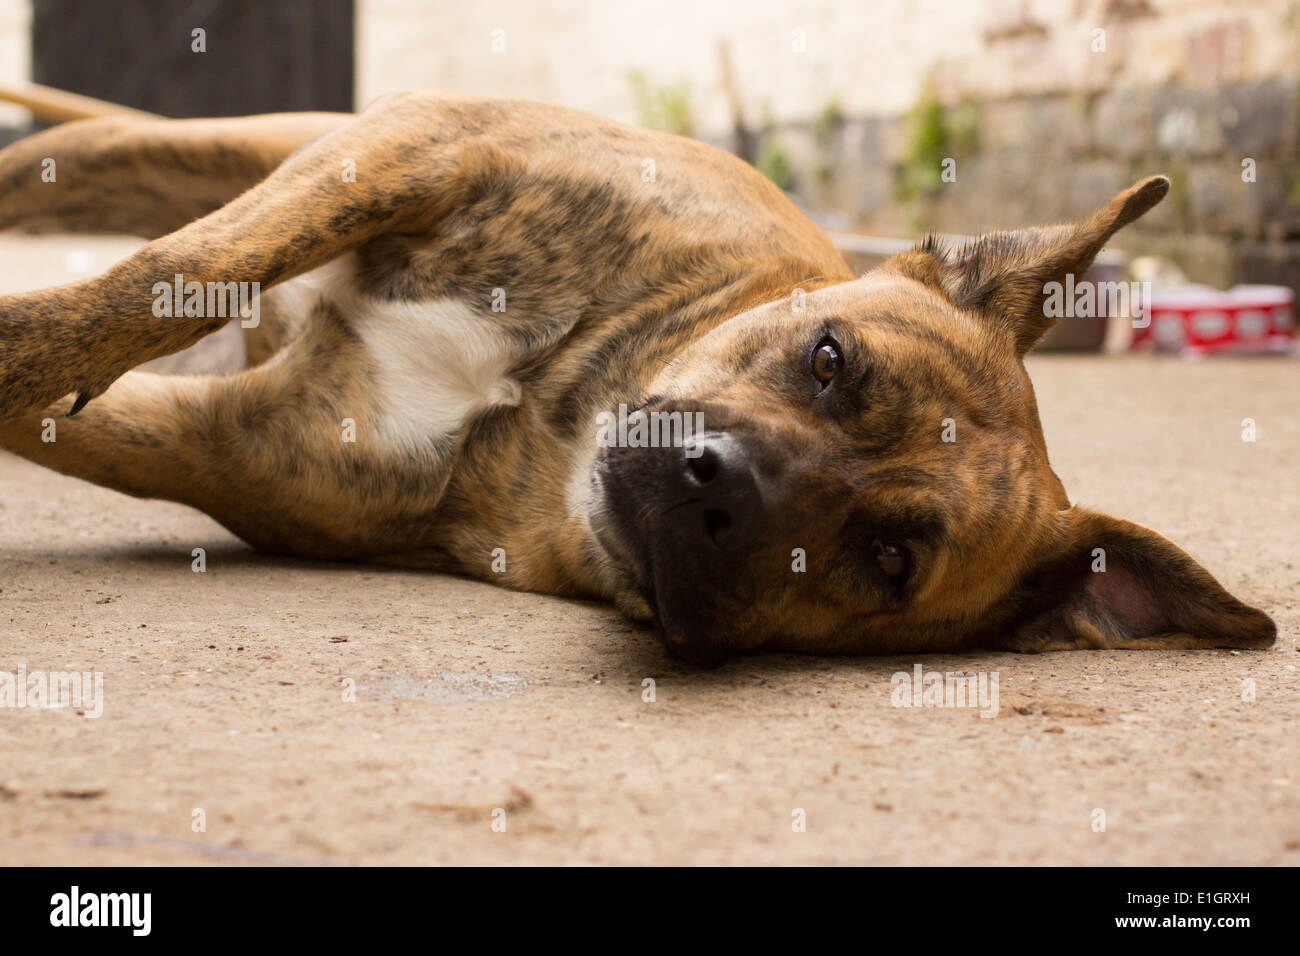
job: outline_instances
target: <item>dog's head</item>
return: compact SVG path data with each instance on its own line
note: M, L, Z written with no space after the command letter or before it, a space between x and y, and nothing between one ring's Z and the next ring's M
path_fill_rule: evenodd
M641 416L642 438L603 449L594 466L592 522L598 541L627 580L622 606L654 618L673 652L706 663L734 651L762 646L788 650L879 653L989 645L1037 650L1053 646L1268 646L1276 630L1267 616L1238 602L1190 557L1162 536L1132 523L1070 506L1062 485L1050 467L1032 388L1021 359L1053 323L1044 309L1045 285L1083 274L1111 234L1152 207L1168 192L1168 180L1154 176L1120 194L1079 224L988 235L955 251L927 242L859 279L753 309L724 323L693 344L656 378Z

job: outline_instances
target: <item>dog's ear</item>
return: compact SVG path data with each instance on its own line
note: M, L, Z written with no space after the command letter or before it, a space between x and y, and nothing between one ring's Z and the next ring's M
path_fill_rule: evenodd
M902 273L939 289L957 307L980 314L1012 334L1018 353L1024 355L1056 321L1045 315L1046 284L1063 281L1068 273L1080 280L1106 242L1118 229L1142 216L1165 196L1171 184L1165 176L1154 176L1141 181L1108 201L1087 218L1075 224L989 233L955 249L947 249L932 235L915 249L895 257L890 264Z
M1238 601L1189 555L1158 533L1131 522L1076 507L1062 513L1056 542L1045 546L1036 564L1000 608L994 641L1011 649L1032 651L1074 647L1115 648L1270 647L1275 640L1276 626L1267 615Z

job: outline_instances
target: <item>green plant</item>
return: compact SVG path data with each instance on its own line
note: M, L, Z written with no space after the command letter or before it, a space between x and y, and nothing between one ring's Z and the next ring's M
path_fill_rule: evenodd
M688 81L659 86L653 85L643 71L634 69L628 71L627 78L635 108L637 112L639 125L684 136L694 136L694 125L690 85Z
M948 135L944 122L943 108L932 88L927 85L916 103L905 117L907 136L902 163L896 183L897 198L905 204L936 193L942 185L942 163L947 154Z
M902 162L897 174L895 186L896 197L905 204L933 195L942 187L943 162L960 154L969 154L979 150L979 106L973 100L965 99L956 107L947 110L939 100L931 84L926 84L917 102L906 115L907 135Z
M1286 198L1286 202L1290 205L1300 206L1300 174L1293 181L1288 191Z
M823 149L829 148L833 138L845 122L845 113L837 100L833 99L826 103L818 115L813 128L814 136L818 146Z
M786 151L773 136L765 137L755 160L755 167L781 189L789 191L794 181L793 169Z

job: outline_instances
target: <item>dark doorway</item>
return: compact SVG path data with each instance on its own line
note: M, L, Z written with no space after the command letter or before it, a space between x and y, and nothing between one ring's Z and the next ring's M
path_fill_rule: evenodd
M214 116L302 110L352 111L354 76L354 0L59 0L33 0L33 81L172 117ZM194 52L196 29L203 29L206 52Z

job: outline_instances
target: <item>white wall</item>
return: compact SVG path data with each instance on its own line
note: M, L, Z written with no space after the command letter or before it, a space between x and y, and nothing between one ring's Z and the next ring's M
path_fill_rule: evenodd
M30 0L0 0L0 85L21 85L30 81L30 39L31 7ZM26 111L0 103L0 126L25 124L28 118Z
M850 115L898 114L914 103L926 78L933 75L943 95L999 96L1051 90L1081 90L1169 81L1207 85L1300 72L1300 4L1292 0L1104 0L593 0L358 0L358 107L384 92L418 88L442 88L556 101L627 121L636 119L626 75L629 68L642 68L656 84L690 80L699 133L714 136L730 127L715 44L728 37L749 121L809 119L834 100ZM1093 29L1107 29L1107 52L1092 52ZM491 51L493 29L505 29L506 51ZM805 31L806 51L793 51L795 30Z
M658 85L689 80L699 133L718 136L730 127L721 84L717 41L728 39L749 122L805 120L834 100L851 115L900 113L914 103L924 80L933 75L942 93L997 96L1054 89L1090 89L1173 80L1205 86L1277 75L1300 76L1300 2L1293 0L915 0L357 0L357 105L387 91L436 87L561 102L631 122L636 118L626 73L639 67ZM23 83L29 80L31 0L0 0L0 83ZM1107 29L1107 53L1092 53L1092 30ZM493 29L505 29L506 52L492 52ZM0 107L0 124L25 115ZM803 31L805 51L793 51L795 30ZM1124 16L1122 11L1144 8L1155 15Z

